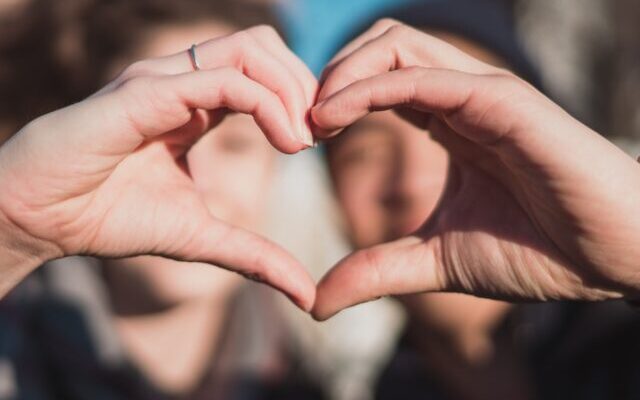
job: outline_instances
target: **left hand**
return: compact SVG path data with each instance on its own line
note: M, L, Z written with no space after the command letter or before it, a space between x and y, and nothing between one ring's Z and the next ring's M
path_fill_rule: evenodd
M230 225L211 215L202 194L193 181L185 155L198 140L212 129L231 111L251 115L274 147L286 153L294 153L310 146L306 114L315 93L315 79L269 27L258 27L212 40L197 46L202 69L195 72L186 51L171 56L146 60L134 64L112 83L84 101L41 117L29 124L0 148L0 296L44 260L77 254L105 257L124 257L147 254L217 265L265 282L284 293L305 311L311 307L316 287L303 266L282 248L260 236Z

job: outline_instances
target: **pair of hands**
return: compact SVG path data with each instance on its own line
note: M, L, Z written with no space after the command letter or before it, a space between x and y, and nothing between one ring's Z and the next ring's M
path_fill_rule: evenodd
M640 288L640 215L635 212L640 201L640 170L632 160L594 132L580 124L530 86L508 72L483 63L430 36L390 20L382 20L342 50L328 65L320 84L270 27L257 27L199 45L197 50L202 70L194 72L187 53L135 63L115 81L85 101L35 120L0 149L0 223L4 226L0 240L12 264L2 263L4 292L44 260L74 254L119 257L148 254L218 265L271 285L321 320L348 306L385 295L433 291L457 291L495 298L519 300L633 298ZM327 138L372 111L396 108L403 117L424 128L451 153L449 181L439 205L420 230L408 238L353 253L337 264L317 286L298 262L285 251L264 238L229 225L211 215L190 176L184 154L203 135L216 126L229 111L251 114L273 146L284 153L294 153L311 145L314 137Z

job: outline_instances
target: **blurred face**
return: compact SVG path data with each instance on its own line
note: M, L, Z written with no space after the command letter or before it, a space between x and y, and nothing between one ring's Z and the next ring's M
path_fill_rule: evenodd
M210 134L205 136L192 148L187 157L192 177L205 196L207 204L213 215L227 222L253 230L258 229L263 211L264 195L268 189L272 166L276 155L251 117L240 115L231 115ZM208 22L188 26L164 27L149 32L146 42L141 50L139 58L155 57L185 51L194 43L198 43L234 32L234 28L220 22Z
M197 186L202 192L213 215L227 222L255 231L259 229L264 210L264 205L269 187L276 154L250 116L243 115L234 115L229 117L211 134L205 136L192 148L187 157L191 174Z
M351 127L330 144L329 161L337 195L348 220L355 247L364 247L387 241L412 232L418 229L435 207L446 180L448 161L447 154L441 146L430 139L428 134L400 118L392 110L369 115Z
M328 147L328 160L336 192L350 227L352 243L357 248L367 247L408 235L420 228L437 206L446 183L449 164L448 154L443 147L431 139L428 133L403 120L393 110L368 115L331 141ZM401 299L413 319L429 329L423 332L435 332L435 336L420 335L420 340L427 342L424 349L447 348L440 344L435 345L431 339L445 337L459 349L455 351L475 362L488 354L487 336L501 320L509 306L505 303L454 294L430 293L416 296L405 296ZM483 49L454 35L434 34L477 58L499 66L504 64L495 56ZM432 353L426 353L427 360L433 359Z
M428 133L401 119L393 110L368 115L333 140L328 147L328 160L336 192L349 224L353 245L360 248L396 239L413 232L421 226L436 207L446 182L448 166L448 155L442 146L430 139ZM431 32L475 57L495 65L502 65L498 58L484 49L456 36Z
M190 175L201 192L212 215L233 225L256 231L260 230L266 197L269 187L276 154L250 116L230 115L211 132L200 139L187 154ZM139 299L141 292L146 292L146 301L164 304L202 297L225 297L240 281L236 274L206 265L190 264L152 257L139 257L126 260L125 264L111 269L110 281L120 295L115 301L129 306L136 299L131 299L128 294ZM231 27L216 22L185 27L167 27L150 32L138 58L142 59L176 53L187 49L193 44L234 32Z

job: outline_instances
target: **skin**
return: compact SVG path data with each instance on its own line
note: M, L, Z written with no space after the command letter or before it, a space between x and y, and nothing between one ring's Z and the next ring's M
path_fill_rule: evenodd
M436 208L446 184L450 158L446 149L427 135L424 130L401 118L391 110L365 116L327 144L328 161L336 192L350 226L352 242L356 248L365 248L409 235L418 229ZM400 300L410 315L414 325L421 327L418 334L413 335L414 343L423 356L424 361L449 387L449 392L457 394L457 398L475 399L494 398L499 391L504 398L522 398L521 392L512 359L494 354L500 350L492 337L494 330L510 308L509 304L464 295L428 293L419 295L402 296ZM494 65L505 65L499 58L471 42L450 34L432 33L463 51ZM499 375L502 379L492 379L493 374Z
M115 322L122 340L134 362L157 387L168 393L185 394L196 388L217 350L219 338L227 316L228 302L242 281L236 274L220 269L213 269L205 264L180 262L163 258L143 256L106 262L105 274L116 313ZM253 232L259 232L264 208L263 196L269 191L269 185L276 154L249 115L230 115L210 133L200 139L185 155L191 176L210 213L223 221ZM150 31L136 55L141 58L176 53L208 38L228 35L234 31L233 27L220 22L212 21L200 24L166 26ZM193 327L185 332L184 326Z
M636 210L640 200L640 169L628 156L593 131L578 122L529 85L507 71L482 62L433 37L393 21L384 20L342 50L325 70L317 105L311 111L317 135L325 137L348 126L375 110L402 109L403 115L419 127L429 131L433 139L441 144L451 157L446 186L438 206L417 231L401 239L355 252L336 265L319 283L313 316L324 320L343 308L384 295L439 291L462 292L495 299L541 301L560 299L595 300L638 297L638 274L640 218Z
M262 281L282 291L304 310L312 307L315 291L314 284L303 267L285 251L265 239L222 221L210 213L203 195L189 172L189 162L184 157L188 150L231 110L252 115L272 145L283 152L294 153L308 146L311 140L304 121L315 92L315 79L284 45L271 28L258 27L200 44L197 51L204 70L194 71L186 52L136 63L103 89L86 100L42 117L30 123L0 148L0 180L4 189L0 204L0 246L3 256L0 268L3 278L0 292L4 294L43 261L73 254L86 254L104 257L119 257L149 254L221 266Z

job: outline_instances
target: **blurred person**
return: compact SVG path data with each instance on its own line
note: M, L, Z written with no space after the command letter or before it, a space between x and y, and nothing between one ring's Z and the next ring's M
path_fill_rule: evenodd
M435 209L445 185L449 159L445 148L425 134L423 130L404 120L391 110L366 116L327 144L327 157L336 193L349 223L352 243L357 248L365 248L399 238L414 232ZM409 330L380 383L378 398L413 398L444 387L446 392L465 399L506 398L530 398L521 361L507 338L496 338L496 333L504 322L511 308L510 304L458 294L426 294L400 297L409 317ZM459 1L407 7L397 12L397 19L405 21L444 40L465 52L487 63L504 68L511 67L530 79L537 80L535 73L516 43L507 8L499 1L469 2ZM410 360L420 353L414 373L399 372L397 364L404 358ZM423 379L422 364L435 375L434 390Z
M208 266L150 257L105 261L105 274L114 309L118 333L132 359L158 387L170 393L191 393L200 386L218 351L217 346L221 340L229 306L241 282L237 275L223 270L213 270ZM269 7L223 2L205 4L195 1L177 2L137 1L125 1L96 5L88 22L87 41L91 49L111 51L111 54L95 54L89 51L89 58L97 61L96 68L104 60L113 60L104 71L111 75L136 60L178 53L194 43L199 43L262 23L277 25ZM234 115L227 117L213 135L204 136L189 152L186 158L191 176L206 200L210 213L223 220L252 231L260 231L265 210L264 194L268 193L277 155L249 116ZM127 26L114 35L111 26L125 21Z
M170 389L191 392L194 397L234 398L251 395L255 398L317 398L320 394L317 364L306 360L308 352L298 346L310 324L296 325L298 312L266 291L251 285L238 286L238 278L224 271L213 274L207 266L190 266L156 258L138 258L107 263L106 274L121 336L129 350L152 379ZM188 158L190 170L209 202L212 214L239 226L266 234L270 239L280 230L279 243L307 265L332 264L322 259L309 259L309 254L318 253L316 240L304 241L314 222L321 221L326 213L315 208L313 219L304 211L305 222L291 217L300 207L291 197L290 185L305 192L314 188L323 194L322 184L313 183L314 174L304 168L299 179L276 186L275 178L297 167L278 158L249 117L233 116L227 118L211 137L204 137L190 152ZM149 1L136 3L120 2L120 10L112 5L97 8L88 23L89 57L98 69L105 57L126 64L132 60L176 52L209 37L217 37L248 26L264 23L280 29L269 5L219 2L208 4L196 1L178 3ZM190 343L189 351L178 356L169 344ZM288 213L275 219L264 219L285 204ZM118 21L127 21L127 28L114 35L111 28ZM191 340L184 333L184 325L202 326L191 331ZM322 200L303 200L308 207L322 204ZM103 48L114 50L120 46L115 55L101 54ZM112 66L103 70L108 74L121 68ZM325 223L315 232L331 230ZM263 40L280 41L266 35ZM139 295L143 287L147 296Z
M418 128L429 130L431 137L447 149L450 160L445 171L447 181L435 209L413 233L401 239L355 252L338 263L319 283L314 315L323 320L346 306L392 294L400 295L425 291L454 291L510 300L591 299L635 298L628 284L635 280L633 251L638 222L634 210L638 193L628 185L638 180L639 169L620 150L564 113L550 120L538 117L557 106L545 100L534 88L504 69L496 68L415 30L393 21L382 21L345 47L327 67L317 105L311 112L322 138L360 121L372 112L393 109ZM548 398L563 398L569 393L584 393L592 398L631 397L638 393L635 368L620 379L618 365L597 363L593 371L585 371L575 347L562 339L564 345L546 350L557 351L556 357L539 353L534 356L549 363L537 366L564 373L545 383L562 383L561 389L554 385L536 387ZM581 168L574 164L571 172L557 174L571 158L588 153L597 146L600 154L616 155L600 167L591 167L596 158L584 158ZM626 338L620 346L613 334L604 338L606 346L616 344L614 353L623 364L629 366L636 349ZM600 379L583 382L568 368L572 364L582 374L595 371ZM566 136L570 130L561 127L570 121L586 135ZM591 197L597 186L597 196L579 206L575 201ZM601 204L607 204L605 213L598 211ZM615 198L618 203L614 208L608 199ZM548 340L559 338L557 330ZM591 341L592 337L582 342L580 348ZM421 177L432 175L423 169ZM560 143L567 147L557 152ZM530 349L539 352L544 346Z

